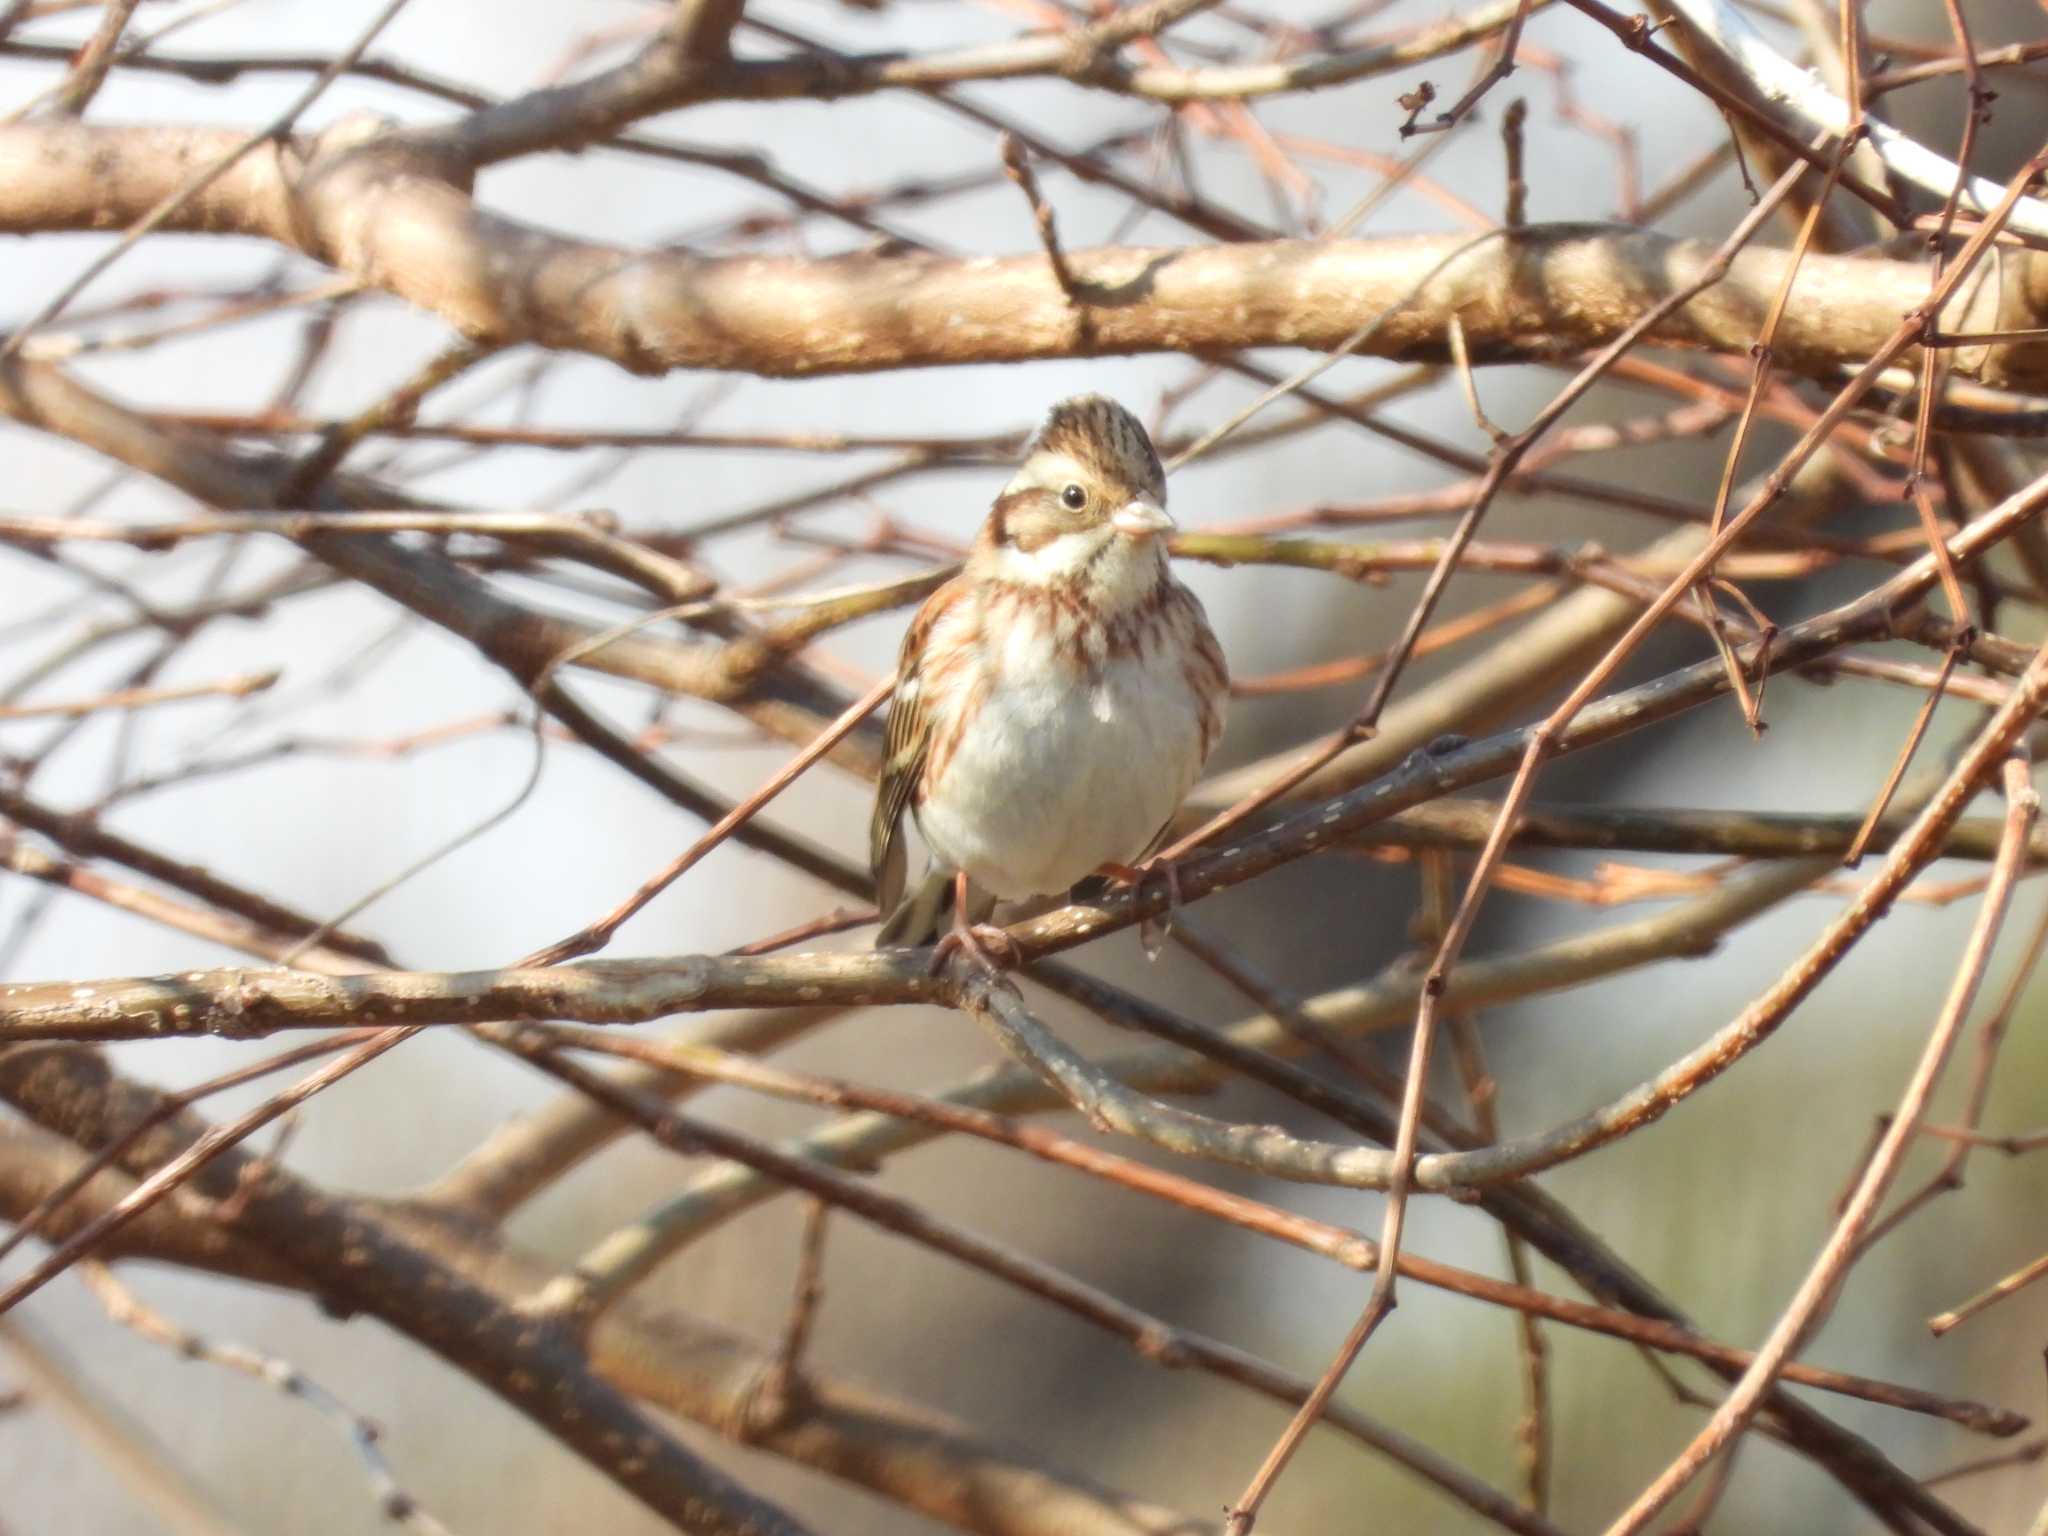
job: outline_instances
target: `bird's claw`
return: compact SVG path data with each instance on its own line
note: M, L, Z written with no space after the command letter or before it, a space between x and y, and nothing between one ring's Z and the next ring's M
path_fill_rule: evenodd
M1141 946L1148 960L1156 962L1170 934L1182 900L1176 862L1153 859L1134 867L1115 864L1103 865L1104 874L1130 887L1135 896L1141 894L1146 880L1155 874L1163 876L1167 885L1168 905L1164 920L1156 922L1149 913L1139 919L1139 934Z
M962 924L952 928L939 938L934 947L929 969L932 975L940 974L955 954L963 954L975 965L992 975L999 976L1021 964L1022 956L1015 940L1005 929L991 924ZM990 948L1000 951L1004 958L999 961L990 954Z

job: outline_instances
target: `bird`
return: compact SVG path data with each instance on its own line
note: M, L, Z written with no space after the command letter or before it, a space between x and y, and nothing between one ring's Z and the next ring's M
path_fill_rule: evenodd
M1147 432L1130 410L1102 395L1084 393L1053 405L981 526L961 571L924 601L903 639L870 832L870 857L883 921L876 947L940 941L931 961L936 972L956 950L995 970L988 946L1013 949L1004 931L982 924L997 902L1063 894L1092 873L1136 883L1222 733L1228 692L1226 660L1199 600L1170 571L1164 470ZM905 817L912 819L932 857L931 873L907 898ZM951 895L952 929L939 937L940 911Z

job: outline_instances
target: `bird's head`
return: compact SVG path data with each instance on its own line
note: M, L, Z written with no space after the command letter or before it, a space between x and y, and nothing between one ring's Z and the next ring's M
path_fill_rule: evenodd
M1101 395L1081 395L1056 403L1029 445L1017 472L997 500L985 525L976 555L1004 579L1048 585L1078 579L1116 589L1141 576L1148 579L1164 568L1163 536L1176 526L1166 512L1163 467L1141 422L1124 407Z

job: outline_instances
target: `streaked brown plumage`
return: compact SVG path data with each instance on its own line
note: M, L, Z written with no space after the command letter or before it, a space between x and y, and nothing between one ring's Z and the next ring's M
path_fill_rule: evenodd
M871 833L871 856L886 922L877 942L919 942L929 937L940 905L934 881L906 902L903 818L909 812L933 853L935 881L956 874L972 884L971 909L956 902L954 941L975 949L968 927L994 900L1059 893L1105 865L1130 866L1148 855L1221 734L1228 682L1224 660L1198 600L1170 574L1162 536L1168 530L1161 465L1141 424L1119 404L1092 394L1056 404L986 519L962 573L926 601L905 636Z

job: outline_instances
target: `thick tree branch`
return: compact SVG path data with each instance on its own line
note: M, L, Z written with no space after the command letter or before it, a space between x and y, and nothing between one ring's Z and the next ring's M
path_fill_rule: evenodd
M774 1361L771 1350L681 1311L628 1298L605 1315L584 1340L597 1375L650 1404L979 1536L1201 1536L1215 1528L1082 1477L1025 1460L943 1415L809 1370L772 1422L749 1417L757 1385ZM280 1260L258 1232L230 1230L168 1204L156 1206L106 1242L104 1257L161 1262L301 1291L319 1300L324 1288ZM369 1202L382 1221L411 1244L503 1298L536 1293L554 1273L552 1265L464 1224L405 1206ZM0 1123L0 1218L18 1218L70 1177L84 1156L68 1143L25 1122ZM97 1175L80 1198L59 1209L47 1235L60 1241L109 1208L134 1184L111 1170Z
M249 1233L310 1279L330 1302L370 1312L472 1376L682 1530L736 1536L801 1536L804 1528L697 1458L617 1389L596 1378L566 1333L537 1324L439 1259L404 1241L366 1205L317 1192L290 1174L239 1149L227 1149L198 1170L190 1187L216 1201L233 1200ZM89 1049L29 1049L0 1053L0 1096L39 1124L89 1148L105 1144L151 1110L155 1096L120 1079ZM124 1170L138 1174L161 1164L199 1134L199 1120L188 1113L138 1138L120 1157Z
M480 344L529 343L604 357L642 374L688 367L795 376L907 367L1165 351L1209 353L1263 346L1334 347L1383 314L1365 354L1443 361L1450 314L1458 315L1474 363L1559 358L1610 342L1663 297L1698 277L1711 246L1599 225L1530 225L1482 241L1440 236L1069 252L1076 294L1072 300L1043 256L959 259L923 253L852 255L819 260L650 252L572 239L481 210L444 161L355 120L323 136L251 154L191 202L171 227L271 239L412 301ZM0 231L17 234L126 226L178 186L189 163L230 152L243 136L228 130L31 123L0 128ZM1928 293L1927 268L1878 258L1806 257L1775 339L1777 366L1822 377L1866 359ZM1737 256L1727 278L1651 329L1651 342L1745 355L1784 278L1790 252L1751 249ZM1939 318L1943 332L2018 331L2048 323L2048 257L2002 249L1986 280L1969 285ZM2048 344L2026 340L1954 349L1954 372L2000 385L2048 388ZM1072 323L1075 299L1087 306L1088 326Z

